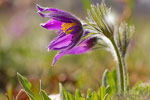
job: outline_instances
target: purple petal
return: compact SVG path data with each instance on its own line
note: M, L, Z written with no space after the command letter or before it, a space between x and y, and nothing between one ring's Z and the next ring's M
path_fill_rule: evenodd
M79 34L82 29L83 31L82 26L81 24L76 24L78 25L75 25L69 28L64 32L67 33L67 31L72 30L69 34Z
M90 49L91 51L91 48L87 48L83 46L78 46L76 47L75 47L68 52L68 54L77 55L78 54L82 54L88 52Z
M80 54L85 53L92 49L94 45L95 45L97 41L97 37L91 37L87 39L82 42L82 43L75 47L71 49L68 49L61 51L58 53L57 54L54 58L52 64L53 67L56 62L57 61L63 56L66 54Z
M65 33L62 35L55 38L50 44L48 48L48 50L57 50L70 49L76 45L80 39L82 35L83 31L81 27L75 27L77 28L74 27L73 31L69 34L66 35Z
M65 49L72 43L71 39L72 41L72 37L73 35L72 34L68 34L68 35L59 36L54 39L50 44L48 48L50 50L60 50Z
M40 11L44 11L45 8L40 6L41 5L36 4L36 8Z
M69 47L68 49L72 49L79 41L83 33L83 31L82 30L79 30L77 31L77 30L74 30L74 32L71 32L70 34L73 34L73 37L72 37L72 44ZM74 34L73 33L74 33Z
M73 16L69 17L69 16L62 13L51 13L53 12L49 13L45 13L37 12L41 15L40 16L44 17L48 17L56 20L68 23L80 23L80 21L79 21L74 17Z
M61 27L62 23L62 22L52 19L50 20L49 20L45 23L41 24L41 26L49 30L55 30L63 28Z
M41 12L50 11L62 11L55 8L53 8L43 7L37 4L36 5L37 9Z
M68 52L66 51L62 51L58 53L57 54L54 58L52 64L53 67L56 62L57 61Z
M50 17L49 12L48 14L44 14L38 11L39 15L43 17Z
M68 54L80 54L85 53L92 49L95 44L96 44L97 38L95 37L91 37L93 38L89 38L85 40L82 42L80 42L82 43L68 51Z
M50 17L51 18L59 21L72 23L73 22L80 23L80 21L76 18L67 12L54 8L49 8L47 7L45 8L38 5L37 6L38 11L39 9L38 13L43 17ZM44 11L50 11L50 13L43 13L41 12L46 12Z
M52 50L51 49L51 44L53 44L59 39L66 35L67 34L62 33L60 35L59 33L59 37L58 35L55 39L52 40L48 46L48 51Z
M77 41L78 42L83 34L83 30L82 27L79 27L75 26L73 30L70 34L74 35L73 36L72 41Z
M79 21L74 17L73 16L69 17L68 15L61 13L50 13L50 15L49 16L54 19L60 21L68 23L80 23L80 21ZM49 15L44 15L47 16Z
M75 17L70 14L69 13L59 9L54 8L42 7L41 6L37 4L37 8L39 11L37 12L42 12L49 11L53 13L56 13L65 15L72 18L72 17L75 18Z

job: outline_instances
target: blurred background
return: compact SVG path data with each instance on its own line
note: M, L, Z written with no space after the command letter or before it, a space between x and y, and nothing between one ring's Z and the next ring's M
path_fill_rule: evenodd
M113 59L110 53L102 49L92 51L86 54L80 55L71 55L65 56L58 61L54 67L51 66L52 60L56 52L53 51L49 52L47 51L47 47L49 43L56 35L54 31L49 31L40 27L40 23L48 21L48 19L40 17L37 13L36 4L46 7L53 7L61 9L72 13L80 18L84 20L86 15L86 10L84 9L89 8L90 2L96 3L100 3L100 0L64 0L0 0L0 99L4 97L4 93L12 92L15 96L20 89L20 86L16 76L17 71L24 76L29 79L33 86L31 87L36 91L39 87L39 80L43 81L42 82L43 88L49 94L58 93L58 85L60 81L63 84L65 88L71 92L78 88L84 93L89 87L93 90L99 87L100 82L104 69L109 68L107 69L112 70L116 68L116 64ZM118 21L117 20L118 25L121 21L126 20L130 25L134 24L136 33L134 34L133 39L130 46L128 55L127 59L127 63L130 79L131 88L136 82L142 81L149 82L150 80L150 43L149 45L150 39L150 0L105 0L108 7L112 6L111 7Z

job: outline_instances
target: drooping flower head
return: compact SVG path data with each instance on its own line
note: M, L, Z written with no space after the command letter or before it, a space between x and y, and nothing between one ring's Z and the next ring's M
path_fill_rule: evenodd
M49 30L58 30L58 36L53 40L51 42L48 47L48 50L60 50L69 49L73 47L77 44L81 37L83 33L83 30L81 22L75 17L68 13L64 11L54 8L47 8L41 7L38 5L37 4L38 12L42 17L47 17L51 19L49 20L45 23L41 24L41 26ZM48 13L43 13L46 11L51 11Z
M50 42L49 47L48 45L48 50L57 50L60 52L56 56L61 55L61 56L67 53L65 52L71 49L79 42L81 37L83 33L83 30L81 22L75 17L68 13L64 11L54 8L45 8L38 5L37 4L38 13L43 17L47 17L51 19L49 20L45 23L41 24L41 26L49 30L58 30L58 36ZM47 11L51 11L48 13L43 13Z

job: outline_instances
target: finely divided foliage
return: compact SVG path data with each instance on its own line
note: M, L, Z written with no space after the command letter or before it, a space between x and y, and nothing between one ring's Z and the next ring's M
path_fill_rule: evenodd
M88 17L85 19L87 19L86 23L87 22L89 26L89 29L91 29L95 31L96 33L105 35L106 37L111 38L112 38L114 32L114 28L113 24L108 22L106 19L109 14L111 9L108 9L104 3L104 1L100 4L102 5L97 4L95 7L95 5L91 5L91 9L89 10L88 11Z
M119 29L116 36L117 44L117 45L120 50L120 51L121 54L124 58L127 52L127 49L129 45L131 39L135 31L134 26L129 26L127 23L123 22L122 22L119 27Z

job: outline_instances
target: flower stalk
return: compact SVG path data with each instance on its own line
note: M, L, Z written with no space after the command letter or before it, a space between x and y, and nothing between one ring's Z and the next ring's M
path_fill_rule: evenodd
M124 91L127 91L128 90L127 83L127 69L126 62L124 57L122 57L123 70L124 78Z
M111 53L115 53L117 59L118 69L118 79L120 92L125 92L125 91L127 88L127 76L126 67L124 63L126 62L124 61L123 63L124 57L123 55L125 55L127 48L126 50L127 46L128 42L126 38L124 40L120 40L120 39L121 37L116 38L115 36L117 35L114 34L116 29L115 30L115 25L112 23L107 19L110 15L110 13L111 9L107 8L103 0L100 6L99 4L96 5L91 5L91 9L89 10L88 11L87 24L89 24L89 28L91 29L92 27L94 31L101 35L102 35L110 40L112 45L114 49L115 50L112 50L112 49L109 43L107 44L108 46L108 50L110 51L116 51ZM119 38L119 42L122 42L126 45L122 47L121 46L123 45L118 44L118 40ZM124 26L123 28L122 26L121 29L125 30ZM106 43L107 43L107 40L103 39ZM126 34L124 34L124 37L126 37ZM117 32L119 36L121 35ZM127 43L124 43L124 41L127 42Z
M125 77L123 65L121 57L119 51L115 42L114 39L109 40L111 41L116 53L117 58L118 62L118 67L119 77L119 81L120 91L123 92L124 91L124 87L125 83L124 78Z

